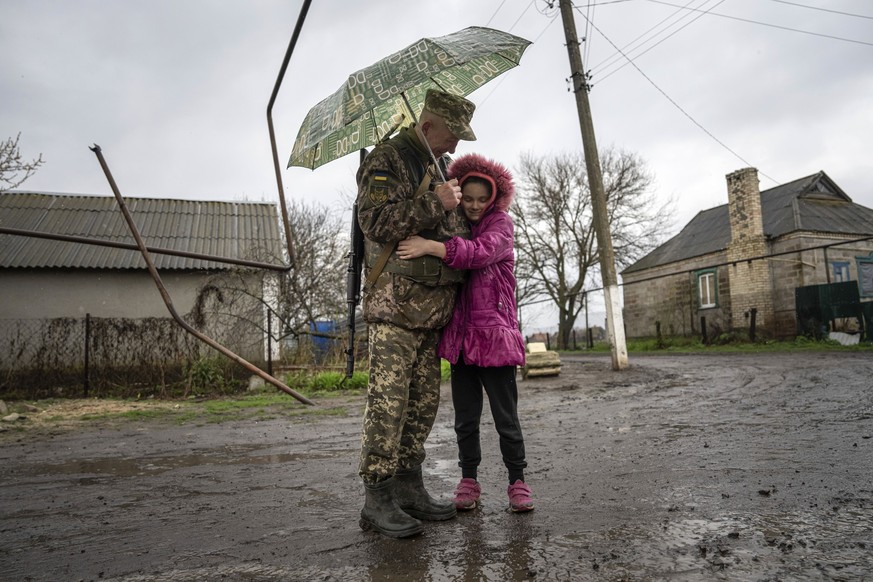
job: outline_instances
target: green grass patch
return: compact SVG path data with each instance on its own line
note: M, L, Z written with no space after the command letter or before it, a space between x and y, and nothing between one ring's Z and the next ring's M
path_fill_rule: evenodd
M172 410L154 408L156 409L139 409L122 412L117 414L117 418L121 418L129 420L146 420L165 417L176 413Z
M210 400L203 402L202 405L205 412L211 414L218 414L230 412L277 407L283 408L297 406L298 402L286 394L274 391L273 392Z
M286 375L284 379L286 385L296 391L306 395L334 392L354 392L366 389L368 382L368 372L354 372L350 379L344 373L333 371L323 371L313 374L302 372L295 372Z
M174 410L166 408L156 408L137 409L124 411L89 414L85 414L78 417L79 421L100 421L123 420L135 421L140 420L148 420L172 417L178 413ZM56 420L62 420L61 417L55 417Z

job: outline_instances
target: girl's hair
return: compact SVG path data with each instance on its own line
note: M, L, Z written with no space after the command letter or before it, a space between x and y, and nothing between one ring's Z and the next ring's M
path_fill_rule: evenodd
M469 180L478 180L488 185L491 191L491 198L489 205L493 204L499 210L507 210L513 199L515 191L512 175L508 169L501 164L478 154L465 154L452 162L448 169L448 178L458 178L460 186Z
M479 183L486 187L490 198L494 200L496 187L494 180L489 177L484 177L476 174L468 173L459 180L459 185L462 186L468 183Z

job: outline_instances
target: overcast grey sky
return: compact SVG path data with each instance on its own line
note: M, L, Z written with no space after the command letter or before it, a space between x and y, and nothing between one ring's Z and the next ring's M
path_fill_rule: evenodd
M216 1L201 0L0 0L0 139L21 132L20 147L26 158L42 153L46 164L24 187L40 191L112 195L89 145L99 144L124 195L209 200L278 200L265 110L303 2L294 0ZM727 202L725 175L748 165L759 169L762 190L823 170L856 202L873 208L873 3L869 0L604 0L593 6L577 1L575 16L593 86L590 96L598 146L622 148L640 154L655 177L658 197L676 201L676 230L701 211ZM541 155L582 149L574 96L568 89L569 63L559 11L542 0L346 1L314 0L272 113L283 167L307 109L342 85L348 74L423 37L444 35L472 25L494 27L534 41L518 67L469 96L478 106L473 125L480 140L461 144L457 153L480 152L514 167L522 151ZM336 206L339 213L353 190L357 156L352 155L312 171L301 168L282 170L287 198Z

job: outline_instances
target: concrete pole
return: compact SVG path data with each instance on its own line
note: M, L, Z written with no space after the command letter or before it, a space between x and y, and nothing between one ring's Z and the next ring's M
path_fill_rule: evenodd
M571 0L559 0L571 69L571 75L580 124L588 178L592 201L593 222L598 244L607 318L607 332L611 350L612 366L615 371L628 367L628 359L622 312L620 302L604 187L588 97L588 86L585 79Z

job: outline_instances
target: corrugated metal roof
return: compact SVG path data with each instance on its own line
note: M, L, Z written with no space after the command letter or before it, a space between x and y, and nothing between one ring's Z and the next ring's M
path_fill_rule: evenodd
M854 203L824 172L820 172L761 192L763 226L765 236L772 239L797 231L832 233L852 235L873 235L873 210ZM724 250L728 247L731 237L728 208L726 204L699 213L678 234L626 269L622 273L631 273Z
M269 203L200 201L144 198L125 198L125 202L146 245L228 258L280 263L284 252L276 206ZM85 237L136 244L114 197L11 191L0 193L0 226L55 234ZM0 234L0 268L66 268L143 269L147 266L138 251L13 235ZM156 268L181 270L231 268L227 263L158 254L152 254Z

